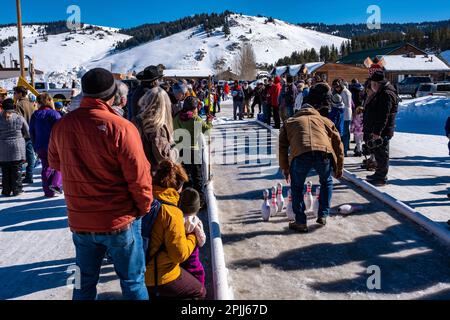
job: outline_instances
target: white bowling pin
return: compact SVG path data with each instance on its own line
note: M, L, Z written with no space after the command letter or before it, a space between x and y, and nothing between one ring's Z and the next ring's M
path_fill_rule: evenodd
M316 217L318 216L319 207L320 193L320 186L316 188L315 196L314 197L313 212Z
M263 195L264 197L264 201L262 205L261 210L262 217L264 221L269 221L270 216L271 212L271 208L269 200L269 192L268 190L264 190Z
M271 210L270 209L270 214L271 216L275 216L277 214L278 208L276 199L277 191L275 185L272 189L272 198L270 206Z
M358 212L362 211L362 206L343 205L338 208L338 213L340 214L347 215Z
M278 213L282 212L283 208L284 208L285 200L283 197L283 187L281 183L278 183L277 186L277 201Z
M292 195L292 193L290 189L288 192L288 202L286 210L286 214L290 222L291 221L295 221L295 214L293 210Z
M307 184L307 191L305 195L305 212L311 212L313 208L312 208L314 201L314 199L312 193L312 182L308 181Z

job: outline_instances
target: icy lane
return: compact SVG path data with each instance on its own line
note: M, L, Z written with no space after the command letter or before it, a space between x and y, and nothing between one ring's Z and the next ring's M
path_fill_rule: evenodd
M310 234L302 235L289 230L287 218L282 216L273 218L268 222L263 222L260 213L263 189L269 189L278 182L285 183L277 169L276 153L277 137L255 122L242 123L223 120L218 122L213 134L214 157L213 177L220 215L225 254L231 284L236 299L435 299L450 298L450 256L448 248L444 247L430 234L373 198L347 183L335 181L332 215L326 228L319 228L313 220L309 220ZM336 213L336 207L348 203L363 204L363 212L347 216L341 216ZM379 266L381 289L369 289L366 282L373 283L369 278ZM243 155L255 153L247 143L257 141L259 155ZM318 184L318 177L311 176L315 188ZM285 187L284 196L288 193Z

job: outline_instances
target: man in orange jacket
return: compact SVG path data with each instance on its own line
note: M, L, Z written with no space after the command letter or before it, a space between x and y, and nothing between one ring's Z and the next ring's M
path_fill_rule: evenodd
M74 289L73 298L77 300L91 300L96 298L97 293L96 288L103 259L106 253L111 257L120 280L124 298L128 300L148 300L148 294L144 283L145 263L141 233L141 217L147 214L150 210L153 199L150 166L145 155L138 131L132 123L116 115L112 105L117 88L113 75L105 69L98 68L89 71L82 78L83 99L79 108L65 116L53 127L49 148L49 162L51 167L61 172L68 211L69 224L76 250L76 263L80 270L82 284Z

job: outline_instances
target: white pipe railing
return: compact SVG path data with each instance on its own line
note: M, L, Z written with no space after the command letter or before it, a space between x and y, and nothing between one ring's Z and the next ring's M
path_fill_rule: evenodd
M218 212L219 212L215 195L214 194L214 186L211 179L210 164L210 145L206 143L205 135L201 135L201 140L203 155L203 171L206 187L206 198L208 210L209 226L211 246L212 276L213 280L214 296L215 300L233 300L233 293L228 283L228 270L226 266L223 246L220 228L220 224Z

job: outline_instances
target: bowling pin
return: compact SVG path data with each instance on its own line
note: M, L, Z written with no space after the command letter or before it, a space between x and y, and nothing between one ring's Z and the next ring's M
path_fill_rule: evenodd
M290 222L291 221L295 221L295 214L293 210L292 195L292 193L290 189L288 192L288 202L286 210L286 214Z
M270 216L271 212L271 208L269 200L269 192L268 190L264 190L263 195L264 197L264 201L262 205L261 210L262 217L264 221L269 221Z
M278 183L277 186L277 201L278 213L282 212L282 211L284 207L285 201L283 197L283 187L281 183Z
M312 194L312 182L308 181L307 184L307 191L305 195L305 212L311 212L313 208L312 207L314 202L314 198Z
M320 186L316 188L315 196L314 197L313 212L316 217L318 216L319 207L320 193Z
M277 193L276 187L275 185L272 189L272 200L270 206L270 216L275 216L277 214L278 208L276 199Z

